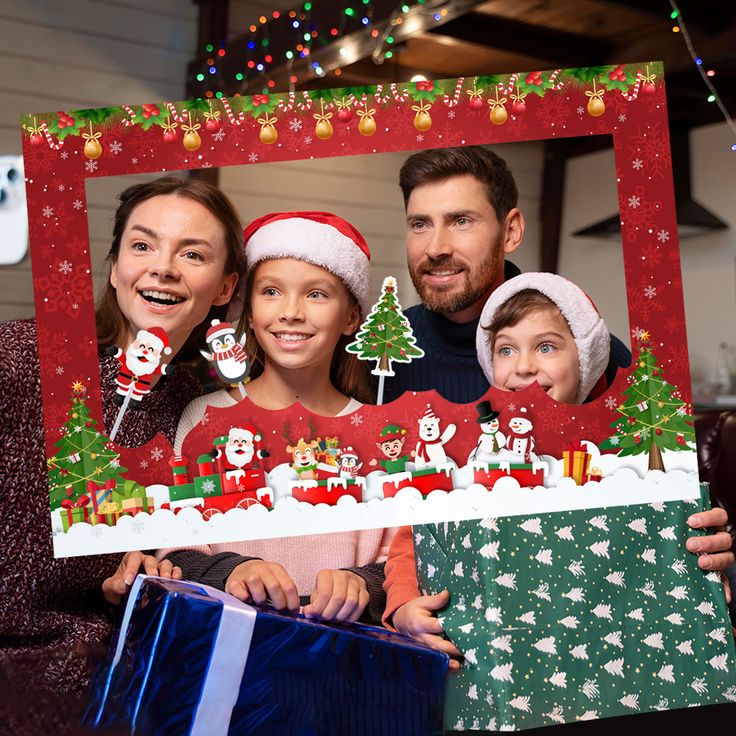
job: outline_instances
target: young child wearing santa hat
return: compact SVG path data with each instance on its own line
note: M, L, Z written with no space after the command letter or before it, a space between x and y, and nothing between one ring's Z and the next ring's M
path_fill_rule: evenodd
M342 416L354 412L370 395L363 364L344 350L369 308L370 251L362 235L345 220L328 212L287 212L266 215L253 221L245 230L245 249L248 267L241 327L246 329L246 353L252 357L251 379L246 385L248 398L260 407L279 410L298 401L306 408L324 416ZM182 568L183 577L222 588L241 599L295 611L301 598L311 597L303 613L327 620L352 621L363 615L379 621L384 608L383 567L393 531L380 529L333 534L241 542L164 553L173 564ZM242 396L236 387L204 396L190 403L181 417L174 449L179 455L186 433L200 422L208 406L225 407L236 405Z
M563 403L580 404L605 387L605 373L610 351L609 331L590 298L576 285L560 276L548 273L525 273L509 280L496 289L486 302L479 321L476 337L478 359L489 382L495 388L508 391L521 391L536 381L553 399ZM448 603L449 595L446 590L434 596L421 596L416 576L411 527L403 527L397 532L388 554L385 585L388 600L383 624L451 655L451 669L458 669L460 653L452 642L442 637L442 628L435 614Z

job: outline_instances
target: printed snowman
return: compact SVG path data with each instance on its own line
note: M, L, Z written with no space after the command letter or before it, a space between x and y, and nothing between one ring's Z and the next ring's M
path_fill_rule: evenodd
M211 349L211 353L200 349L201 354L208 360L212 362L220 378L226 383L237 384L243 382L249 372L248 358L244 350L245 334L237 342L235 338L235 330L230 323L221 321L217 319L213 319L206 335L207 346Z
M493 461L501 449L506 446L506 436L500 431L499 412L493 410L490 401L483 401L475 406L479 416L476 420L480 425L481 432L476 446L468 458L468 463L473 462L485 463Z
M430 404L427 404L427 408L422 416L418 421L419 427L419 438L414 453L416 470L436 467L449 462L443 446L454 436L457 427L453 424L447 425L443 432L440 432L440 421L433 411Z
M519 414L511 419L508 424L509 430L506 438L507 444L507 450L512 454L523 458L523 462L530 463L538 459L536 455L533 451L535 446L535 441L531 433L533 429L533 425L527 415L527 408L522 406L519 410Z

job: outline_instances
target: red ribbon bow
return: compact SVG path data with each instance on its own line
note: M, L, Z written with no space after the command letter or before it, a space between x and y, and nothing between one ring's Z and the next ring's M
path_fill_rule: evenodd
M429 80L425 81L417 81L416 84L417 91L423 91L432 92L434 87L434 82Z
M265 94L257 94L252 96L252 102L255 107L268 104L269 102L269 95Z
M575 452L578 451L587 453L587 446L581 441L578 441L569 443L567 450L571 452Z
M69 499L65 499L61 501L61 507L68 510L69 509L83 507L90 503L90 497L86 495L82 495L76 502L73 502Z

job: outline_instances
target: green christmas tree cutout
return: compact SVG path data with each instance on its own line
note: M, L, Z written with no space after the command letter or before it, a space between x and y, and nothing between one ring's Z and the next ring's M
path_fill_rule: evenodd
M72 385L72 403L62 436L55 444L56 455L48 460L50 495L50 506L52 510L58 508L63 500L68 499L75 502L83 495L87 493L87 482L92 481L98 485L103 485L110 478L122 485L125 480L122 475L127 469L119 465L119 454L110 448L110 440L96 429L96 421L90 417L88 408L85 402L86 390L83 384L77 382Z
M374 306L359 330L354 341L346 347L347 351L356 355L361 360L375 360L376 364L371 373L379 377L378 404L382 404L383 386L385 376L394 376L392 361L407 363L414 359L424 357L424 352L416 344L411 327L402 310L398 300L396 279L390 275L384 279L379 300Z
M649 452L649 470L665 470L661 450L676 451L691 450L695 439L692 415L676 387L668 383L648 341L646 332L642 338L639 352L629 386L623 392L624 400L617 410L620 415L611 427L616 432L601 444L601 449L619 450L618 456L636 455Z

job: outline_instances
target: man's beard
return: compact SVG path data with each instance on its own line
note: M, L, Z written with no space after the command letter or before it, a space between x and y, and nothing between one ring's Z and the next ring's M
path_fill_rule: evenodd
M471 264L469 271L465 270L463 282L460 288L456 287L430 286L423 281L422 277L426 271L443 267L448 268L465 268L453 262L452 255L439 258L426 257L415 270L409 269L411 280L423 304L431 311L442 313L455 313L469 308L488 295L494 284L502 273L503 261L503 253L500 246L502 233L499 233L498 239L480 264Z
M225 450L227 459L230 464L238 468L242 467L251 461L253 457L253 450L246 447L244 453L236 452L235 448L227 446Z
M155 356L151 355L148 356L149 360L141 360L142 356L133 353L130 348L126 353L126 366L134 375L139 376L147 375L153 373L159 364L159 360Z

